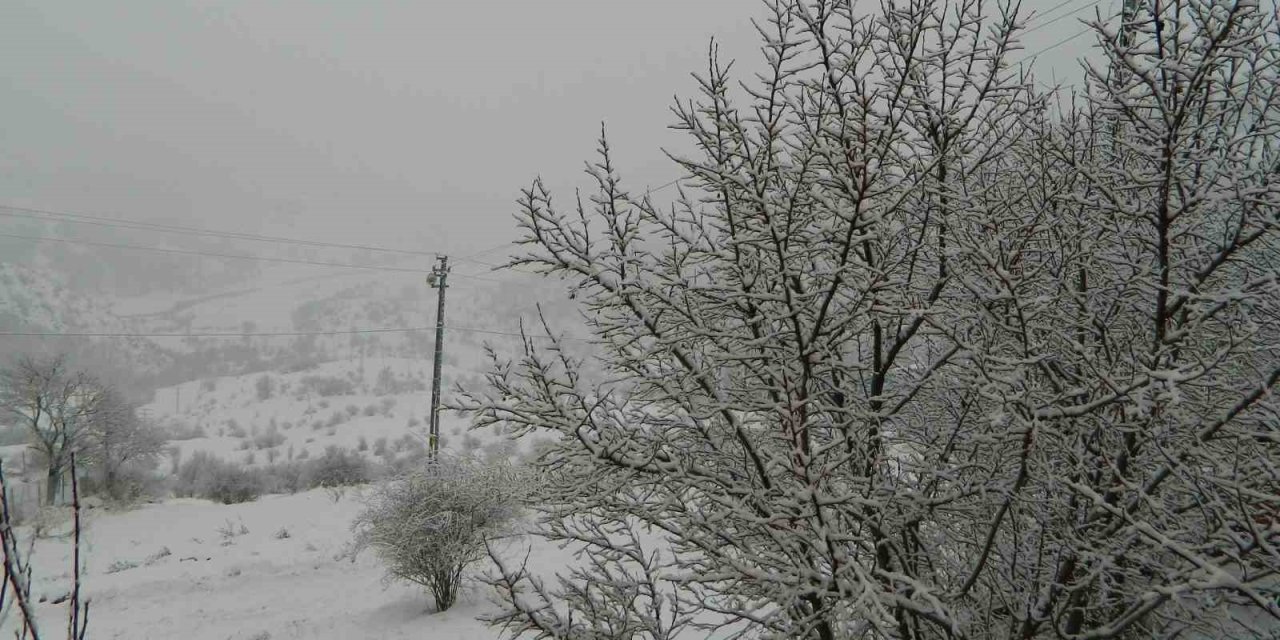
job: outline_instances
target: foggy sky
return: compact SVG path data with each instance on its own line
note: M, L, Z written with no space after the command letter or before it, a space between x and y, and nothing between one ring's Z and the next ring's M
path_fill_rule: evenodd
M673 95L694 95L689 72L704 69L709 38L719 40L723 54L753 65L759 58L750 19L764 15L754 0L605 0L570 2L448 2L377 0L86 1L6 0L0 9L0 204L325 240L341 240L458 253L480 250L514 236L511 217L517 192L539 174L568 202L572 185L584 185L581 164L591 156L601 121L606 121L622 172L634 189L662 184L679 174L658 147L680 145L679 135L666 129ZM1056 48L1038 67L1041 76L1078 77L1074 60L1088 52L1090 35ZM1028 52L1077 33L1092 7L1027 36ZM1029 0L1023 9L1047 10L1059 0ZM1109 0L1096 4L1106 14Z

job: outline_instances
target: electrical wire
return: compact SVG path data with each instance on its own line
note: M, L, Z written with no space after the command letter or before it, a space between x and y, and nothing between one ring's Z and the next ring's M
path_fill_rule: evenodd
M63 238L56 238L44 236L31 236L16 234L0 233L0 237L41 242L63 243L181 255L186 255L227 259L235 259L353 269L426 274L430 274L431 270L415 268L318 261L242 254L229 254L176 249ZM481 281L503 283L507 280L451 272L451 276Z
M138 229L180 235L234 239L314 247L346 249L434 257L441 252L400 249L369 245L328 242L240 232L205 229L167 224L145 222L125 219L5 205L0 205L0 216L46 220L104 227Z
M439 256L443 252L409 250L370 245L338 243L236 232L210 230L188 227L62 212L57 211L0 205L0 216L33 219L52 222L61 222L111 228L133 229L196 237L212 237L322 248L334 248L433 257ZM493 270L504 269L501 265L475 259L475 257L507 246L511 243L505 243L463 257L451 257L456 262L464 262L489 267ZM532 273L516 269L508 269L517 273Z
M1103 0L1095 0L1095 1L1080 7L1062 15L1042 23L1034 27L1020 33L1019 36L1025 36L1045 28L1057 22L1087 9L1095 7L1100 4Z

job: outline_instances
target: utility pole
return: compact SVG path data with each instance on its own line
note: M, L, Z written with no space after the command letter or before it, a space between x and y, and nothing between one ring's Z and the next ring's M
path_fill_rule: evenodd
M1109 82L1117 86L1124 85L1128 78L1128 72L1119 58L1133 47L1136 40L1138 28L1138 17L1142 0L1122 0L1122 7L1120 17L1120 27L1116 42L1119 52L1109 68ZM1120 154L1120 140L1123 134L1118 113L1109 114L1107 125L1110 130L1112 154ZM1159 20L1159 10L1153 12L1153 19Z
M439 410L445 315L445 298L449 269L447 256L438 256L438 263L427 277L427 282L429 286L438 290L438 306L433 369L432 390L429 426L429 436L430 454L433 461L437 458L439 447Z

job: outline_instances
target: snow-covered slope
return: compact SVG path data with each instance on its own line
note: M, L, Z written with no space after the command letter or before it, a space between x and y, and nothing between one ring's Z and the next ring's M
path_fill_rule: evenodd
M255 502L226 506L195 500L174 500L123 513L87 512L85 590L91 604L89 637L99 640L274 640L297 639L348 640L376 639L455 640L495 640L502 635L475 618L494 610L489 588L473 583L451 610L438 614L422 589L383 581L384 570L370 551L349 557L350 524L362 504L358 491L351 491L335 501L326 491L317 490L290 496L266 496ZM66 605L50 603L68 591L71 544L66 538L45 538L35 544L33 596L44 601L36 606L41 626L55 633L65 626ZM529 556L530 569L545 575L572 562L572 553L538 542ZM514 559L523 559L531 540L511 540L506 552ZM0 627L0 636L10 636L17 617L11 615ZM30 531L24 527L18 530L25 540Z
M0 262L0 331L23 333L136 333L145 329L142 325L116 315L106 300L65 286L55 275L48 271ZM112 365L140 373L158 372L171 363L170 355L157 344L144 338L129 337L113 338L110 343L97 342L84 338L3 336L0 343L5 351L33 350L75 352L97 366Z
M205 451L226 459L254 465L316 456L332 445L355 450L375 460L406 453L425 444L430 400L428 363L423 360L396 358L371 358L363 360L335 361L288 373L275 372L206 379L160 389L142 410L184 438L171 443L185 460L195 451ZM514 456L529 448L490 431L467 431L467 420L445 411L440 418L443 449L506 457ZM451 380L479 384L478 374L454 367L446 367L445 376Z

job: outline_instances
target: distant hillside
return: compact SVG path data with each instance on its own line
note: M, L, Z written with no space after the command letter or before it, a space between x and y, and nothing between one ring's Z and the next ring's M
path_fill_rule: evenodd
M100 370L116 372L145 391L213 377L296 370L326 362L388 357L430 361L434 350L435 291L416 273L344 271L329 272L293 265L270 269L253 282L190 294L153 292L142 296L106 298L71 287L56 272L0 263L0 332L145 334L155 337L62 338L1 337L6 351L73 352ZM477 373L487 369L482 346L488 342L507 354L520 348L517 333L522 317L527 330L539 335L538 304L554 326L568 334L581 334L576 308L565 304L560 283L523 274L485 273L480 279L465 277L475 269L459 269L448 290L446 365L459 372Z
M215 378L159 389L143 411L164 425L171 435L180 460L199 450L252 466L282 461L306 459L322 454L327 446L336 446L356 451L370 459L385 462L421 451L427 446L430 370L422 360L376 358L363 361L338 361L286 373L267 373ZM530 443L524 442L524 449L492 430L468 431L468 421L447 412L442 414L442 448L479 455L512 458L529 449ZM452 379L478 384L481 380L471 372L449 368L444 372Z
M135 333L143 329L138 324L116 316L106 300L84 293L75 291L49 271L0 262L0 332L36 333ZM99 369L125 370L136 377L148 377L158 374L172 365L173 359L167 351L154 342L145 338L114 338L110 342L79 337L36 337L0 336L5 353L30 352L58 352L69 353L88 366Z

